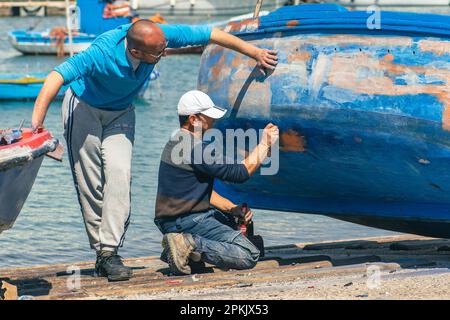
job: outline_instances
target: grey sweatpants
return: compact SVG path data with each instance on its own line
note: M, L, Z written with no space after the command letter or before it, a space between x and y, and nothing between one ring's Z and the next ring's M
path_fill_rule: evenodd
M68 88L62 106L62 115L64 127L64 135L67 143L68 155L75 185L86 229L92 250L113 250L123 245L124 237L129 223L130 213L131 163L135 126L135 116L134 107L130 106L126 110L116 111L103 110L92 107L80 100Z

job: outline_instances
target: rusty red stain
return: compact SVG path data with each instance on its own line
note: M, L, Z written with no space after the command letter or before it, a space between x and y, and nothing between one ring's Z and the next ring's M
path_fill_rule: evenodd
M216 81L223 70L224 63L225 59L225 56L223 55L219 58L218 62L211 67L211 72L212 80Z
M231 63L231 67L234 68L238 68L243 65L251 67L253 67L257 64L256 63L253 59L250 59L244 55L236 54L232 60Z
M392 62L394 60L394 56L393 55L389 53L390 54L386 54L383 59L386 61Z
M256 29L259 27L260 23L260 19L259 18L257 19L248 19L239 21L229 22L225 28L224 30L227 32L239 32L248 29Z
M294 27L300 24L300 21L298 20L291 20L287 22L286 25L286 26L290 27Z
M288 129L287 131L283 132L280 136L280 150L284 151L285 152L303 152L307 149L305 147L306 145L306 141L304 136L300 135L301 134L293 129Z
M183 280L169 280L164 283L168 284L178 284L183 283Z

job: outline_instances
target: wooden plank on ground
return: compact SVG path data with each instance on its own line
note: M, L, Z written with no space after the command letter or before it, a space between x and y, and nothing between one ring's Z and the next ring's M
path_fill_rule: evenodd
M31 295L40 299L94 299L156 293L173 290L243 286L266 282L275 282L346 275L366 272L368 265L379 265L388 270L421 266L435 266L448 259L448 251L436 249L450 245L450 241L409 235L359 239L342 241L286 245L266 248L267 256L259 262L254 269L241 271L234 270L226 271L208 265L193 276L171 276L167 265L155 257L145 257L126 259L125 264L133 267L134 277L128 281L120 282L108 282L106 278L94 277L94 262L71 263L31 267L11 268L0 270L0 278L17 288L17 295ZM389 250L394 243L407 244L411 250Z
M226 286L230 287L267 282L279 282L296 280L301 279L309 279L312 277L328 276L332 275L336 276L346 274L356 274L360 273L364 274L367 270L367 265L355 265L344 267L331 267L318 269L317 271L312 269L302 270L294 270L294 267L288 267L282 272L272 273L274 272L260 274L251 272L243 277L239 277L233 272L223 273L219 278L211 277L211 275L204 275L196 277L188 276L165 279L161 281L150 282L127 286L126 282L114 284L93 291L86 289L76 293L63 293L54 295L39 297L39 299L95 299L111 297L131 296L141 294L150 294L162 292L169 292L174 289L177 290L187 290L222 287ZM400 267L396 264L379 264L381 270L396 270Z

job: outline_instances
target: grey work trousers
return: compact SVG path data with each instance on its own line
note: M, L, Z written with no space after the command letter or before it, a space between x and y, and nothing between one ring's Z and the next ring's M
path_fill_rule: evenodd
M80 100L69 88L63 101L62 114L64 129L64 136L66 140L69 159L75 186L91 248L97 250L107 250L112 251L122 246L130 218L131 162L135 128L135 112L133 106L117 111L105 110L92 107Z

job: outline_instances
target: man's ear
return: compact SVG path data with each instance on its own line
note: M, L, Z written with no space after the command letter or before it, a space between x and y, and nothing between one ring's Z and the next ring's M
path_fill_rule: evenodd
M197 120L197 117L194 115L189 115L189 124L192 126L194 126L194 124Z
M131 54L135 57L138 57L139 55L139 51L134 48L133 48L129 50Z

